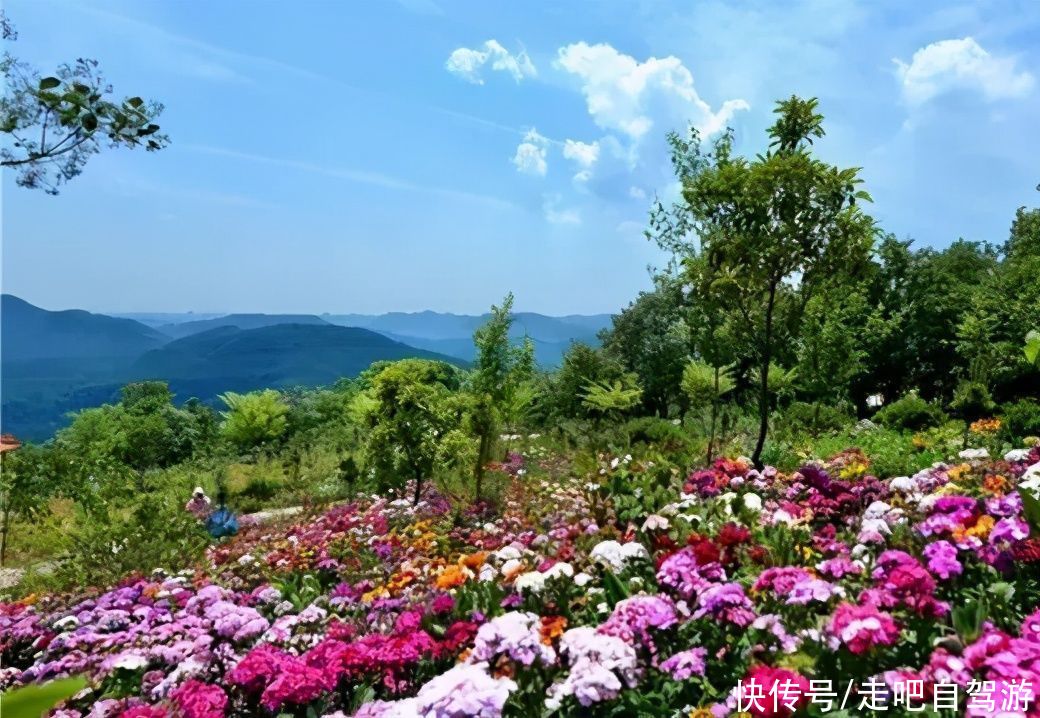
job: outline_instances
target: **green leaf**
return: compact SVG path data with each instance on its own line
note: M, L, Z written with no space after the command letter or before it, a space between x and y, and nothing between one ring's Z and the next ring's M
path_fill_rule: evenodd
M1040 535L1040 501L1027 490L1018 490L1023 503L1023 513L1033 532Z
M82 125L85 130L89 131L93 131L97 129L98 123L97 117L92 113L83 116L81 120Z
M969 600L962 604L955 607L952 612L952 622L954 627L964 644L972 643L981 635L982 627L988 613L987 607L984 599Z
M49 90L57 87L62 83L59 79L55 77L45 77L40 80L39 87L40 90Z
M1040 333L1034 330L1027 333L1023 350L1026 360L1031 364L1040 364Z
M126 100L126 104L127 104L134 108L140 108L143 104L142 98L138 97L132 97Z
M86 680L80 676L52 681L42 684L25 686L8 691L0 695L0 712L7 718L39 718L59 703L71 697L86 686Z

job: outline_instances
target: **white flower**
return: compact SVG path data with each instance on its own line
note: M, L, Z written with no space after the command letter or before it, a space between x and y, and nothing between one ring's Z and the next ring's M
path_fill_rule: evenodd
M904 476L902 477L896 477L890 480L889 484L891 489L905 494L913 492L916 487L914 480L909 477Z
M610 469L614 469L618 466L620 461L619 458L616 457L611 460L610 465Z
M515 579L514 584L515 589L521 594L528 593L540 593L544 588L546 580L545 574L537 571L530 571L519 576Z
M149 662L147 658L137 653L123 653L112 665L116 668L125 669L131 671L146 667Z
M597 612L605 614L610 611L608 604L606 602L602 602L597 604L596 608Z
M591 559L596 562L605 565L617 573L623 570L628 561L635 559L649 558L649 554L643 545L636 542L631 542L623 545L613 540L607 540L596 545L589 554Z
M743 496L743 505L749 510L757 512L762 510L762 501L761 497L753 493L748 493Z
M568 563L564 562L560 562L555 564L545 571L543 573L546 579L556 578L561 576L572 577L574 573L573 567Z
M522 563L517 559L509 559L505 561L501 567L501 573L507 576L513 574L521 567Z
M669 520L663 516L656 514L652 514L647 517L642 526L642 530L644 531L667 530L670 526Z
M961 459L972 460L985 459L989 457L989 453L987 449L983 448L969 448L961 451L958 455Z
M579 587L583 587L593 580L592 576L584 572L580 572L574 576L574 581L575 585Z
M1009 451L1004 455L1004 459L1009 462L1016 462L1023 461L1029 457L1029 449L1014 449Z
M70 629L79 626L79 621L77 617L73 615L69 615L54 622L51 626L55 629L60 630Z

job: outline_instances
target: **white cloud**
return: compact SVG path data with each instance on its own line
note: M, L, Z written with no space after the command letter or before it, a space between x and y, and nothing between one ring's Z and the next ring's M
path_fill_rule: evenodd
M980 91L987 101L1025 96L1034 87L1034 77L1025 70L1017 71L1015 58L993 56L970 37L935 42L917 50L909 63L894 58L904 98L910 105L920 105L943 93L957 89L969 89Z
M580 78L589 113L597 124L604 129L621 132L636 142L656 127L661 133L692 121L705 136L723 129L735 112L749 108L748 102L741 99L727 100L716 112L700 97L695 88L692 74L677 57L649 58L644 63L619 52L609 44L589 45L583 41L559 49L556 63L557 67Z
M576 225L581 224L581 216L578 208L558 208L561 197L558 195L546 195L543 204L543 212L546 220L551 224L570 225Z
M537 70L524 50L513 55L495 40L491 39L485 42L481 49L459 48L452 52L445 64L447 70L474 84L483 84L482 69L489 63L492 71L499 71L509 73L517 83L526 77L533 77L537 75Z
M547 173L547 150L549 142L547 138L539 134L536 129L532 128L525 135L522 141L518 146L512 161L520 173L543 176Z
M637 186L631 186L628 191L629 198L644 200L647 196L645 190Z
M590 168L597 160L599 156L600 147L598 142L586 143L579 141L568 139L564 141L563 152L563 156L567 159L573 160L582 168Z

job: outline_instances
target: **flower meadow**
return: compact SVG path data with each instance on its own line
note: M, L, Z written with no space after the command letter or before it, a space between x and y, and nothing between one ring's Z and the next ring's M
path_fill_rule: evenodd
M288 526L254 526L209 550L205 563L188 572L129 576L118 585L86 595L33 597L0 605L0 689L84 674L90 686L52 711L58 718L216 718L220 716L450 717L628 715L783 718L792 714L888 713L1040 717L1040 536L1030 522L1040 484L1040 449L1033 447L992 459L978 451L907 476L882 480L870 475L870 458L852 450L788 473L725 459L667 483L668 502L646 502L639 512L616 496L618 486L629 485L637 502L653 466L630 457L602 457L599 470L579 479L548 478L525 467L540 460L516 454L503 467L511 483L499 511L478 505L462 512L429 486L418 501L374 496L339 505Z

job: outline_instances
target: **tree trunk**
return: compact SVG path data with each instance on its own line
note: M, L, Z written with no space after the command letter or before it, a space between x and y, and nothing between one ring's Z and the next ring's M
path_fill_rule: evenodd
M415 472L415 485L413 505L417 505L420 500L422 481L422 475L421 471L417 470Z
M490 447L489 433L485 432L481 434L478 451L477 463L475 469L475 501L480 502L482 494L482 487L484 472L484 467Z
M759 433L754 451L751 458L754 466L760 470L762 469L761 456L768 429L768 412L769 408L768 385L769 366L771 358L772 324L776 288L775 284L770 286L765 318L765 334L762 352L762 360L760 389L759 414L760 423Z
M714 367L714 389L712 399L709 439L707 450L706 465L711 466L713 454L717 417L719 390L719 381L720 367Z
M3 524L2 531L0 531L0 567L5 566L8 537L10 522L10 505L4 507L3 518Z

